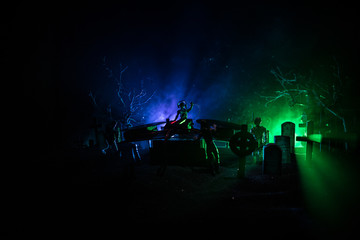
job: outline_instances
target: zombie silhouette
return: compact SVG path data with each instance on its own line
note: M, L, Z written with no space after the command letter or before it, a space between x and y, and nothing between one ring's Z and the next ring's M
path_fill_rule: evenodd
M254 156L256 162L259 162L259 160L262 160L262 150L267 141L266 136L266 128L262 126L260 126L261 122L261 118L260 117L256 117L254 121L255 126L250 130L250 133L253 134L254 137L257 142L258 143L257 148L253 153L253 157ZM261 161L260 162L261 164Z
M192 110L193 106L193 104L191 101L190 106L191 104L190 108L187 109L187 106L185 101L184 100L180 100L182 101L179 101L177 105L179 107L177 108L181 108L177 111L177 114L174 120L176 121L178 117L179 116L180 116L180 120L179 121L187 119L188 115L188 112Z
M213 135L216 130L216 125L209 126L209 124L203 123L205 124L201 124L201 132L199 136L201 139L201 136L204 140L206 144L205 149L206 154L206 158L209 162L210 168L211 173L214 175L215 173L219 173L219 169L220 157L218 149L213 140Z
M106 147L101 151L105 154L106 154L109 152L115 153L113 152L118 152L117 138L118 138L117 123L116 121L112 120L105 126L105 132L104 134Z
M182 101L179 101L177 105L179 109L174 120L176 125L189 129L191 129L193 125L193 123L191 119L188 119L188 112L190 112L191 111L193 107L193 103L191 101L189 109L186 104L186 103L183 99ZM180 115L180 119L178 121L177 119Z
M190 105L191 104L190 108L187 108L186 103L184 100L180 101L179 101L177 105L178 105L179 110L178 110L175 118L173 121L169 121L167 118L167 122L164 128L167 132L165 136L165 141L170 138L172 134L176 131L180 130L184 130L188 131L188 130L193 128L194 123L193 123L192 119L188 119L188 112L193 108L193 104L191 101ZM177 119L180 115L180 119L178 121Z

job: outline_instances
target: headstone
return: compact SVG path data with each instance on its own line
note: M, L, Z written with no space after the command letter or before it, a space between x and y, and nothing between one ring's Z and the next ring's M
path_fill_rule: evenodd
M263 170L263 174L277 175L281 175L282 163L282 151L280 147L276 144L274 143L270 143L266 145L265 145L263 149L264 153Z
M274 143L278 145L281 148L282 152L282 164L284 164L291 163L290 146L290 137L288 136L284 136L276 135L278 136L274 136Z
M295 152L295 147L294 149L295 143L295 124L292 122L284 122L281 126L281 135L284 136L288 136L290 139L290 154L294 154Z
M242 178L246 175L245 174L246 156L250 154L256 149L257 143L254 138L253 135L248 132L247 131L247 126L248 125L244 124L240 127L241 130L235 134L230 138L229 146L233 153L237 155L239 158L238 178Z

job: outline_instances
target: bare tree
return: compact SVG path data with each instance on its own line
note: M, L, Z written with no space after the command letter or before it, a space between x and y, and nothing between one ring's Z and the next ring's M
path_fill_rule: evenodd
M107 63L105 56L103 59L103 65L108 74L108 77L114 81L116 85L116 94L119 99L121 104L122 114L122 119L119 120L126 126L130 127L134 125L132 124L137 122L138 114L143 110L143 106L150 101L156 92L154 89L149 95L147 91L144 87L143 80L138 88L133 88L131 89L127 87L123 80L123 76L128 67L120 63L119 68L118 74L115 74L111 67Z
M271 69L270 71L274 76L277 82L279 82L282 88L283 89L275 91L275 95L269 96L259 96L266 100L265 107L269 106L267 105L274 102L281 98L286 98L288 103L290 107L292 107L296 105L303 105L303 103L299 102L298 97L303 94L307 94L308 90L300 85L297 79L297 78L296 74L292 74L291 78L290 78L283 74L279 67L276 67L276 69Z
M344 117L337 111L336 106L340 97L342 96L343 84L340 72L340 67L335 57L334 59L335 65L332 66L334 80L323 83L315 82L311 73L308 77L303 76L299 77L294 73L289 73L285 74L277 67L270 70L270 73L274 76L276 81L280 84L282 90L275 90L274 95L268 96L259 95L261 98L265 99L265 106L267 106L282 98L285 98L291 108L297 105L308 107L310 107L309 104L314 103L319 106L320 106L334 116L342 121L344 134L347 132L346 122ZM303 99L308 99L309 97L313 100L311 102L307 101L304 102Z

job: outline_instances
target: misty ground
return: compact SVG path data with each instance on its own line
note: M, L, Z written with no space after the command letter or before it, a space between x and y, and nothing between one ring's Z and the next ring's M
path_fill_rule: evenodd
M125 168L116 160L105 157L95 150L82 149L55 156L46 164L42 163L34 164L28 172L29 177L21 183L25 190L15 202L12 216L14 225L10 227L10 233L32 233L39 234L48 233L52 234L74 232L91 234L93 232L102 233L115 232L119 234L129 231L135 234L144 231L153 231L162 235L165 230L184 232L191 230L198 230L204 234L210 235L214 232L223 232L244 234L250 232L253 236L262 235L286 236L290 233L296 236L312 236L328 234L338 231L348 233L346 225L337 226L338 222L328 226L309 212L303 193L303 187L300 180L297 164L283 164L281 175L262 175L262 166L253 162L251 156L247 157L245 178L237 178L238 158L228 149L220 149L221 159L220 174L211 175L206 167L168 166L163 176L156 175L159 166L150 164L148 153L142 152L142 162L135 166L135 179L127 178ZM299 151L294 158L296 162L305 160L305 154ZM347 218L340 221L348 223Z

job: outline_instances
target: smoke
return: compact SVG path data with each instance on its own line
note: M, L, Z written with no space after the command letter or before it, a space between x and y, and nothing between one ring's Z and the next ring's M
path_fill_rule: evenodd
M175 118L177 110L177 103L182 100L186 101L188 107L190 107L190 102L194 102L194 107L189 113L188 117L194 120L202 118L216 118L218 119L226 117L221 114L221 110L227 105L227 101L231 100L228 95L231 88L231 74L220 74L211 79L207 78L207 74L190 74L190 72L183 69L175 70L164 82L164 86L160 87L151 101L145 112L146 120L148 123L154 122L165 121L168 117L171 121Z
M295 125L295 136L303 136L305 133L305 128L300 128L298 124L302 123L301 118L302 114L305 110L299 106L290 107L285 101L279 101L278 103L264 107L265 106L249 109L254 111L254 118L261 117L262 120L261 125L265 127L269 132L269 142L272 143L274 142L274 137L281 134L281 125L285 122L293 122ZM300 142L295 142L297 148L303 144ZM253 126L253 121L250 125L249 129Z

